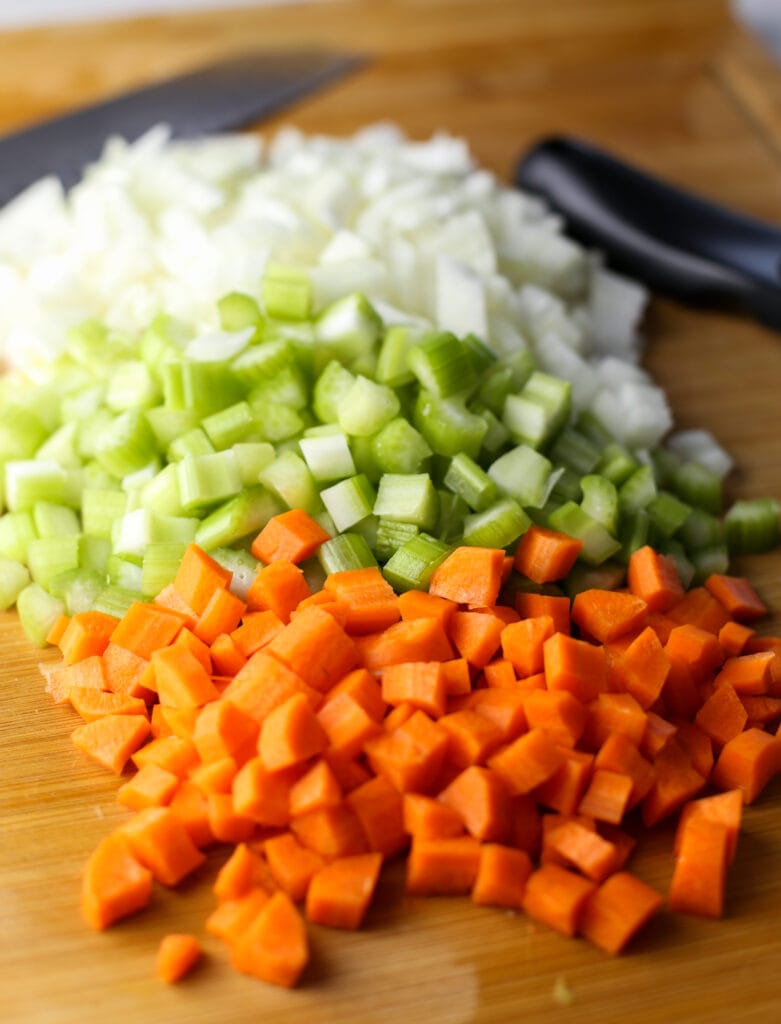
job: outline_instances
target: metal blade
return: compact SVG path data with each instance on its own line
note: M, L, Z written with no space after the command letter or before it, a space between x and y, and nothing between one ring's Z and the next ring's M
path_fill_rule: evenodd
M156 123L167 123L175 137L190 137L235 129L266 117L365 63L361 56L320 51L272 51L239 55L44 122L0 139L0 204L6 202L31 183L47 174L56 174L67 188L79 179L85 165L97 159L108 136L120 135L132 142Z

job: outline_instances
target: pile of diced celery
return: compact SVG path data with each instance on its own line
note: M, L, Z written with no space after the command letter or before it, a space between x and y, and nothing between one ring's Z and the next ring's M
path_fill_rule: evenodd
M663 449L632 451L614 440L591 412L573 413L570 382L540 371L525 348L501 359L478 338L401 324L386 326L364 296L352 293L313 315L311 281L302 269L270 265L257 298L232 292L218 304L222 331L192 340L169 318L160 317L139 337L125 337L91 321L72 332L66 351L35 386L20 388L15 378L3 380L0 410L0 480L0 607L16 606L31 640L41 645L55 616L94 607L118 615L134 600L155 595L173 578L186 545L194 540L235 572L234 585L241 592L258 570L248 545L271 516L293 506L310 512L332 537L305 568L314 586L325 573L378 564L395 589L425 588L434 569L456 544L512 548L533 521L582 539L580 563L563 586L570 594L587 585L618 585L630 552L647 543L674 556L687 585L728 568L730 552L763 550L778 542L779 505L771 499L738 502L722 514L722 470Z

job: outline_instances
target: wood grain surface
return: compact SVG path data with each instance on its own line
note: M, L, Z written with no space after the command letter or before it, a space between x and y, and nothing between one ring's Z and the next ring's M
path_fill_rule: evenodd
M230 968L220 944L205 937L206 962L186 983L172 990L153 977L155 944L169 930L196 930L211 907L210 878L226 852L214 852L196 878L177 893L157 891L151 909L99 936L83 927L77 911L79 870L89 850L125 813L113 802L117 781L87 762L68 741L76 716L48 702L36 664L51 655L30 650L10 612L0 622L0 1020L48 1024L217 1022L462 1024L500 1022L769 1022L781 1016L781 780L777 780L745 815L745 831L730 876L725 920L717 923L663 913L620 960L607 958L582 941L569 941L511 914L472 907L467 900L413 900L404 896L399 865L387 871L364 930L354 935L313 928L313 963L300 990L289 993L240 976ZM373 121L391 119L419 138L442 128L467 137L478 159L505 178L523 149L549 132L576 132L688 187L757 215L781 221L781 91L779 72L757 45L737 29L718 0L359 0L40 30L0 36L0 130L7 130L235 50L310 44L357 47L372 58L361 73L299 104L266 127L292 122L307 131L346 132ZM668 391L679 425L711 428L740 466L729 484L733 495L781 494L781 338L738 316L686 309L655 300L646 324L648 367ZM671 875L670 827L641 845L634 865L641 877L664 890ZM776 553L743 563L774 612L766 630L781 630L781 555Z

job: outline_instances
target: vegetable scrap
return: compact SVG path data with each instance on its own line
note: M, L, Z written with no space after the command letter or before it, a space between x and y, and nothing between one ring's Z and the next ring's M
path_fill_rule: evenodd
M236 970L286 988L298 984L309 961L308 922L339 929L360 929L370 910L384 863L404 858L407 892L416 896L468 896L476 905L502 907L616 956L666 904L670 912L720 917L744 812L781 768L781 639L761 636L752 626L767 610L747 579L717 573L685 592L672 558L644 546L631 555L624 590L585 589L572 600L551 584L569 571L576 548L570 536L532 526L513 557L496 548L458 547L432 570L429 589L396 593L376 566L339 571L312 591L297 566L322 539L314 519L299 510L273 518L252 544L269 559L240 599L231 590L231 573L195 543L188 546L172 581L150 602L134 602L120 618L89 610L56 619L48 638L62 650L61 665L45 668L48 691L86 720L72 734L77 747L123 779L117 798L133 814L96 846L83 875L81 905L86 924L99 931L147 907L154 885L174 887L203 867L206 849L220 844L232 850L212 883L216 904L204 928L224 943ZM677 816L669 893L660 893L631 871L632 852L648 830ZM183 977L200 955L194 936L167 936L158 953L157 972L165 982ZM508 587L513 574L525 571L541 592Z

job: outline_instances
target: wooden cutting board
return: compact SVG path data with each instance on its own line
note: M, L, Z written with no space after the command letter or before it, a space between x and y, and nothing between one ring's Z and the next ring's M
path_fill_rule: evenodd
M233 973L218 942L205 936L206 962L183 986L166 989L152 976L156 943L169 930L201 930L212 901L208 883L224 851L179 892L158 892L149 911L99 936L82 926L77 909L79 870L89 850L125 815L114 803L116 780L90 765L68 742L76 718L68 708L50 706L36 667L43 655L27 646L12 613L0 617L0 1018L12 1022L219 1022L443 1024L521 1020L560 1022L765 1022L778 1019L781 1008L781 783L778 779L746 813L745 830L730 877L725 920L716 923L663 913L622 959L609 959L582 941L569 941L510 913L474 908L465 900L414 900L404 897L400 867L389 869L363 932L354 935L313 928L313 963L300 990L281 991ZM480 161L506 178L519 153L543 133L577 132L712 198L781 222L781 78L769 58L734 26L717 0L473 0L360 0L43 30L0 36L0 130L17 126L240 48L308 43L359 48L373 57L365 71L300 104L273 123L293 122L308 131L346 132L379 119L391 119L419 138L441 129L466 136ZM657 300L647 320L647 365L669 393L679 425L711 428L737 459L732 495L781 495L781 338L739 317L688 310ZM636 855L635 871L663 891L669 882L671 829L663 827ZM781 553L743 564L775 612L766 630L781 629Z

